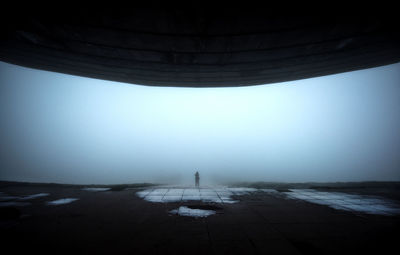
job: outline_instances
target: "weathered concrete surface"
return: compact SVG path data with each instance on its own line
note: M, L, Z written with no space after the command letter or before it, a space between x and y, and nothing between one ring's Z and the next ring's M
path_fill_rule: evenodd
M148 9L120 8L108 5L103 9L91 5L88 9L64 6L54 11L34 5L30 8L9 9L7 17L0 20L3 26L0 35L0 60L28 67L76 75L137 84L161 86L204 87L241 86L273 83L313 77L361 69L400 62L400 32L396 25L397 17L396 8L388 12L380 10L375 6L369 9L327 5L322 9L305 12L299 9L291 16L285 5L282 16L275 8L239 9L194 8L188 9Z
M12 196L24 196L32 194L45 193L50 195L30 200L31 206L18 207L21 216L0 220L0 230L3 250L8 250L15 254L33 253L70 254L225 254L360 254L367 251L381 254L398 245L400 217L360 214L332 209L326 206L314 204L299 200L287 199L268 192L259 192L233 197L241 202L230 204L209 204L217 207L216 214L205 218L195 218L172 215L170 211L179 207L191 205L195 207L198 201L185 201L177 203L152 203L144 200L135 194L137 190L93 192L70 186L34 186L14 185L1 187L0 191ZM80 198L72 203L50 207L45 202L67 197Z

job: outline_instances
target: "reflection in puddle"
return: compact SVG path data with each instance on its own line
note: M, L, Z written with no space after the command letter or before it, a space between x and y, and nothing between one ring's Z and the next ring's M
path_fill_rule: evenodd
M396 215L400 214L400 208L398 204L394 201L375 196L359 195L349 194L338 192L320 192L315 190L309 189L291 189L290 192L285 193L289 198L302 200L313 203L328 206L335 209L342 210L366 213L368 214L387 215Z
M185 206L181 206L177 209L171 210L170 213L182 216L195 217L207 217L216 213L215 211L211 210L197 209L193 209Z
M49 205L56 205L67 204L75 201L79 199L77 198L65 198L56 200L52 201L46 203Z

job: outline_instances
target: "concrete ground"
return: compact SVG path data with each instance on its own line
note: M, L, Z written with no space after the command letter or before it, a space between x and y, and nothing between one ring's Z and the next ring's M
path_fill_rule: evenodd
M20 252L63 254L340 254L383 253L398 247L400 215L379 215L353 211L339 210L325 205L313 203L305 200L289 198L286 191L262 192L261 191L232 194L231 199L237 203L205 202L198 200L183 200L168 202L150 202L138 194L149 189L142 188L114 191L92 191L73 186L41 185L0 185L0 193L2 198L0 225L2 248L16 254ZM206 217L186 217L170 213L181 206L214 210L216 214ZM65 204L48 204L62 198L75 198L79 199ZM368 193L368 191L353 189L351 194ZM22 198L35 194L43 194L29 199ZM395 202L396 194L386 194Z

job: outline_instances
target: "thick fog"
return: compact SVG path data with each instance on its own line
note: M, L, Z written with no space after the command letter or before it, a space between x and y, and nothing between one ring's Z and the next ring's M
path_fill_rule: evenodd
M400 64L304 80L259 86L232 88L196 88L148 87L86 78L25 68L0 62L0 180L92 184L134 183L138 182L193 183L195 171L199 171L202 184L223 181L279 181L290 182L333 181L400 180Z

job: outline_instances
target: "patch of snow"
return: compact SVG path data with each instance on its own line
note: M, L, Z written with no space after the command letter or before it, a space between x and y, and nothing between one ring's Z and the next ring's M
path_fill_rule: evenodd
M151 191L147 190L143 190L145 191L140 191L136 192L136 195L140 197L141 198L143 198L148 195Z
M207 217L216 213L216 212L212 210L194 209L189 208L185 206L182 206L177 209L171 210L170 213L172 214L176 214L181 216L196 217L196 218L201 217Z
M184 191L184 189L169 189L165 194L165 196L182 196Z
M188 196L184 195L183 194L182 201L195 201L201 200L203 199L199 196L201 195L186 195Z
M259 190L267 193L279 193L277 190L273 189L261 189Z
M222 203L223 201L217 196L201 196L201 200L204 202Z
M334 209L365 213L369 214L384 215L396 215L400 214L400 205L393 201L375 196L359 195L349 194L337 192L319 192L315 190L307 189L308 190L300 189L291 189L291 192L286 192L287 197L291 199L297 199L306 201L312 203L329 206Z
M197 197L200 193L200 190L198 189L185 189L184 192L184 196L196 196L197 194Z
M258 189L252 188L239 187L237 188L228 188L226 189L232 192L236 195L248 194L249 192L253 192L258 191Z
M64 199L60 199L52 201L47 202L48 205L56 205L67 204L75 201L79 199L77 198L62 198Z
M163 202L177 202L181 201L182 197L182 195L178 196L169 196L165 195L162 199Z
M162 195L162 196L166 194L168 191L168 189L155 189L153 190L149 190L151 193L151 195Z
M82 188L82 190L96 192L107 191L111 189L112 188L96 188L92 187L94 188Z
M239 202L240 201L234 200L233 200L229 198L230 199L221 199L223 203L231 204Z
M163 202L163 196L147 196L144 198L146 201L153 202L159 202L157 203Z

